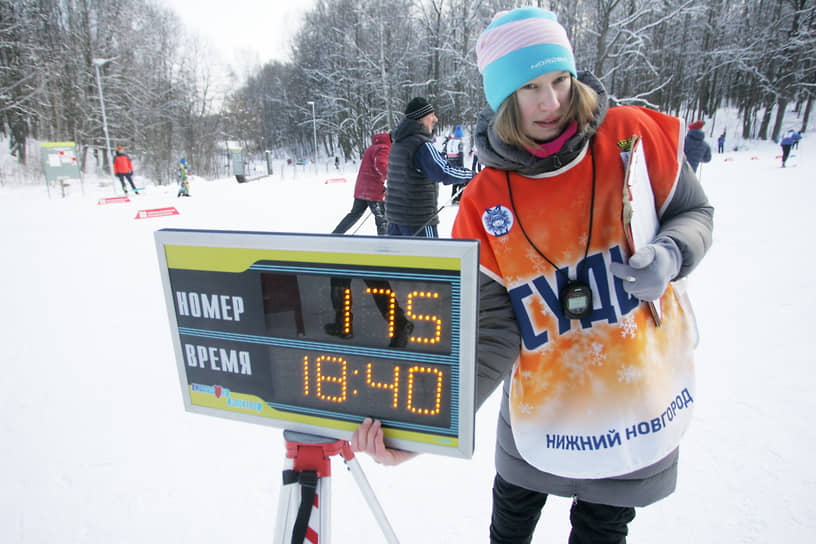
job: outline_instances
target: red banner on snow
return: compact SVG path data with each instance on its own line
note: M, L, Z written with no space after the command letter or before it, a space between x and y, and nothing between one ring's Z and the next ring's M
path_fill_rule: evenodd
M157 217L161 217L173 215L179 215L179 213L175 207L166 207L164 208L159 208L143 210L139 210L135 218L136 219L152 218Z
M118 196L120 197L100 198L97 205L102 205L116 203L121 203L130 202L130 199L126 196Z
M346 178L331 178L325 180L324 184L335 183L344 183L347 181Z

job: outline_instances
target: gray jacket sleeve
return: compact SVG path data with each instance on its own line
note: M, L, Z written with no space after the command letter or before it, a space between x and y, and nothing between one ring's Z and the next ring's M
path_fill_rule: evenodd
M520 353L521 343L521 336L507 289L484 274L480 274L479 303L479 324L477 358L477 375L476 408L478 409L509 373Z
M682 262L678 276L672 279L679 279L689 274L701 260L711 245L712 241L713 221L714 208L710 203L697 177L685 159L684 161L676 188L660 219L660 228L657 236L664 236L673 240L682 254Z

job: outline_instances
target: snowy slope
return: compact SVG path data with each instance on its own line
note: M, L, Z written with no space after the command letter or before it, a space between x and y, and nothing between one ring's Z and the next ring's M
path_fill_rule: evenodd
M239 185L232 178L213 181L193 179L190 198L176 199L175 188L148 186L145 193L124 204L98 205L98 198L114 196L112 187L92 178L71 187L67 198L49 197L43 185L0 187L0 229L3 233L3 310L0 320L4 356L0 402L0 533L4 542L177 543L270 542L274 530L284 453L281 429L184 413L155 254L153 231L165 227L314 232L329 232L351 206L355 169L347 167L348 183L324 183L326 172L271 177ZM816 441L809 417L816 409L811 366L813 358L808 316L816 301L809 276L814 259L807 253L812 202L816 200L813 151L802 141L799 167L780 169L774 143L752 143L702 166L702 181L716 209L714 248L692 277L692 291L701 331L695 420L682 446L679 490L665 501L639 511L628 540L634 544L706 542L804 542L816 539L816 509L809 497L816 475L810 452ZM363 455L359 459L401 543L487 542L494 432L498 401L495 394L477 416L477 446L474 458L467 461L424 455L398 468L382 468ZM336 543L384 541L353 480L337 460L332 481L333 538ZM551 498L533 542L566 542L569 527L567 499ZM137 210L175 205L179 216L134 220ZM444 209L440 231L446 237L457 208ZM371 218L358 233L376 234Z

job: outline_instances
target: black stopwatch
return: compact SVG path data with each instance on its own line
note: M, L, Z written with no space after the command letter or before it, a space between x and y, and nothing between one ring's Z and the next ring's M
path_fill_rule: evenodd
M593 296L590 287L584 282L572 280L568 282L566 286L559 292L559 298L562 308L563 314L570 319L582 319L588 317L593 308Z

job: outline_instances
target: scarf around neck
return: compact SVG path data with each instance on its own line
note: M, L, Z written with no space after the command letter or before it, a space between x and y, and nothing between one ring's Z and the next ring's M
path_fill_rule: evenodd
M577 121L571 120L567 125L560 135L554 139L550 141L539 143L539 149L527 148L527 150L536 157L543 158L547 157L561 150L567 140L577 132Z

